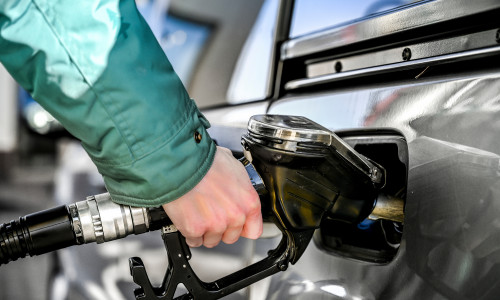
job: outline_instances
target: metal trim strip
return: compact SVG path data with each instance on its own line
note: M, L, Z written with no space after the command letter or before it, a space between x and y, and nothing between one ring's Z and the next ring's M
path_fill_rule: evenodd
M290 81L285 84L285 90L291 90L342 80L355 78L370 75L374 75L390 71L398 71L407 69L411 69L419 67L425 67L438 64L449 63L492 55L500 53L500 46L491 47L467 51L456 53L432 57L386 65L379 66L338 73L324 75L312 78L299 79Z
M437 56L496 46L498 43L496 40L497 29L494 29L456 37L398 47L356 55L331 59L315 62L306 62L307 77L310 78L339 72L343 72L397 63L404 61L415 60Z

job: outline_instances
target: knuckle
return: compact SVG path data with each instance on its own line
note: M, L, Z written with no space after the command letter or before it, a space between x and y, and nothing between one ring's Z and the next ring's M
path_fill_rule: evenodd
M205 226L203 224L197 223L192 223L194 224L189 224L185 226L184 232L182 232L185 237L190 238L200 238L205 234L206 230Z
M211 226L209 231L217 234L221 234L224 233L227 227L223 222L217 221L212 223L212 226Z
M198 247L202 245L203 243L202 239L200 238L192 239L186 238L186 244L190 247Z
M261 204L259 200L252 200L254 201L250 201L248 205L248 210L249 214L255 214L260 212L261 208Z
M238 211L231 212L228 217L228 227L242 227L245 223L246 217L244 213L240 210L236 210Z
M205 220L204 227L204 233L202 234L207 234L211 235L216 234L220 234L224 233L227 227L227 225L224 221L224 219L218 218L210 218L209 220Z
M223 238L223 242L226 244L234 244L238 239L238 237L231 237L229 238Z
M216 242L211 242L209 243L207 242L203 244L206 248L213 248L219 244L218 242L214 243Z

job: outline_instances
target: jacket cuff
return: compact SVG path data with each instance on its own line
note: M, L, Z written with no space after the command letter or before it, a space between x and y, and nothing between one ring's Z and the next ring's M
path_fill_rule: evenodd
M209 126L208 120L194 106L186 121L179 131L161 145L144 156L128 164L111 166L99 161L94 162L102 175L107 189L114 202L133 206L156 207L174 200L180 197L195 187L207 173L211 166L215 155L216 147L206 130Z

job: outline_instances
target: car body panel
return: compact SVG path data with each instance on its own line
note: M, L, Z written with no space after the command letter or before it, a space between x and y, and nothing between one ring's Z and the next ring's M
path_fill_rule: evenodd
M297 264L284 273L274 276L269 299L492 299L500 293L500 272L497 255L499 231L496 225L500 211L499 135L500 105L500 73L480 75L424 81L418 84L406 84L296 97L279 100L270 107L269 113L301 114L333 130L362 127L392 127L402 131L409 143L409 155L410 161L405 224L401 246L395 259L388 264L376 265L335 256L322 252L312 243Z
M398 253L392 261L386 264L375 264L339 256L323 250L317 239L309 245L301 259L287 270L272 277L267 299L497 299L500 294L500 271L498 261L499 240L500 186L500 69L496 67L497 55L485 61L478 53L470 52L472 61L463 63L464 69L444 65L435 73L421 73L425 66L412 72L416 76L389 77L386 82L381 74L364 78L353 82L345 81L319 82L310 85L307 89L295 88L277 95L270 103L266 113L304 116L332 130L367 128L393 128L402 132L408 143L409 153L409 171L403 236ZM340 28L299 38L296 41L315 47L313 42L333 38ZM214 121L214 139L221 127L226 132L235 132L237 121L226 122ZM290 58L293 41L285 44L284 63ZM472 5L479 10L498 5L492 1ZM243 115L246 107L242 105L233 108ZM236 152L235 143L221 143ZM206 114L211 122L211 115L218 115L216 109ZM466 14L466 5L456 9ZM482 59L484 64L476 64L475 59ZM438 64L442 62L439 57L434 57ZM392 71L390 66L381 73ZM325 48L316 49L320 54ZM315 52L309 49L308 55Z

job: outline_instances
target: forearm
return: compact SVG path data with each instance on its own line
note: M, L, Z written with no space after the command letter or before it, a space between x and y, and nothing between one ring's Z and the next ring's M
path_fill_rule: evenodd
M206 131L208 124L189 97L148 27L136 9L134 1L58 1L55 5L50 1L7 1L0 5L0 60L23 87L74 135L81 140L83 145L103 176L107 187L114 201L132 205L155 206L168 202L181 196L197 184L209 169L216 149ZM203 138L199 142L194 139L195 132L199 132Z

